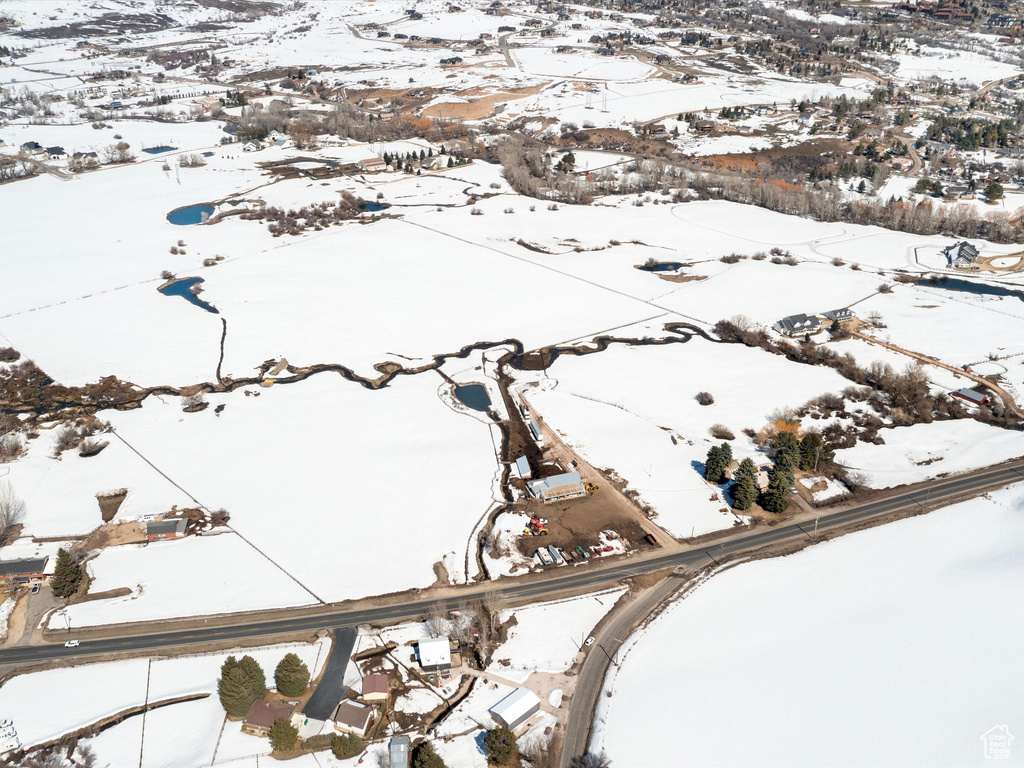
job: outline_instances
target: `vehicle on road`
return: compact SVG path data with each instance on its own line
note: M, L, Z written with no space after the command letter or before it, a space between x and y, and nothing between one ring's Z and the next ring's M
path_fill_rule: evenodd
M33 586L31 590L31 594L36 594L40 591L41 587L41 583L36 582Z
M593 636L589 636L591 637L588 637L584 644L587 647L591 646L595 641L595 637Z
M80 640L70 640L64 643L64 648L74 648L80 646Z

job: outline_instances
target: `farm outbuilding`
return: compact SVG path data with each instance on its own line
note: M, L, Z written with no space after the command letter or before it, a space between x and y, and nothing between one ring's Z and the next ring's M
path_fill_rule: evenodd
M578 472L571 472L532 481L528 484L531 494L547 503L585 495L586 491Z
M527 457L523 456L516 459L515 464L516 471L519 477L524 480L529 480L532 476L532 472Z
M489 710L489 714L497 725L513 730L523 723L540 710L540 700L533 692L525 688L518 688L495 705Z

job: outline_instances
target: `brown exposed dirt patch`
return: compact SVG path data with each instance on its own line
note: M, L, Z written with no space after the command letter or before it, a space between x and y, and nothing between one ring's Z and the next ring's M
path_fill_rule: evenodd
M543 86L539 85L533 87L518 89L501 90L492 92L485 88L476 88L458 93L459 97L469 99L465 102L450 102L434 104L422 110L422 116L434 118L446 118L462 120L472 120L481 119L490 115L497 104L523 98L540 92Z
M127 489L121 489L117 491L103 494L96 495L102 518L104 523L108 523L112 521L121 505L127 496Z

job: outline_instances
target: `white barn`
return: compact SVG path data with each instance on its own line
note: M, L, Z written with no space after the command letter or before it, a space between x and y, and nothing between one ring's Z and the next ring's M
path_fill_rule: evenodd
M540 710L540 700L533 692L525 688L518 688L495 705L489 710L489 714L497 725L513 730L523 723Z

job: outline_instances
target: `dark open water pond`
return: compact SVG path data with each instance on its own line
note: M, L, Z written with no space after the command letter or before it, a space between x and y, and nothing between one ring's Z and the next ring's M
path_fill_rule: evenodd
M457 385L454 390L456 398L466 406L477 411L486 412L491 408L491 401L485 387L479 384L469 384L467 385Z
M219 311L212 305L202 300L191 290L193 286L200 284L205 281L201 278L186 278L178 280L158 289L160 293L169 296L179 296L184 298L191 303L211 313L219 314Z

